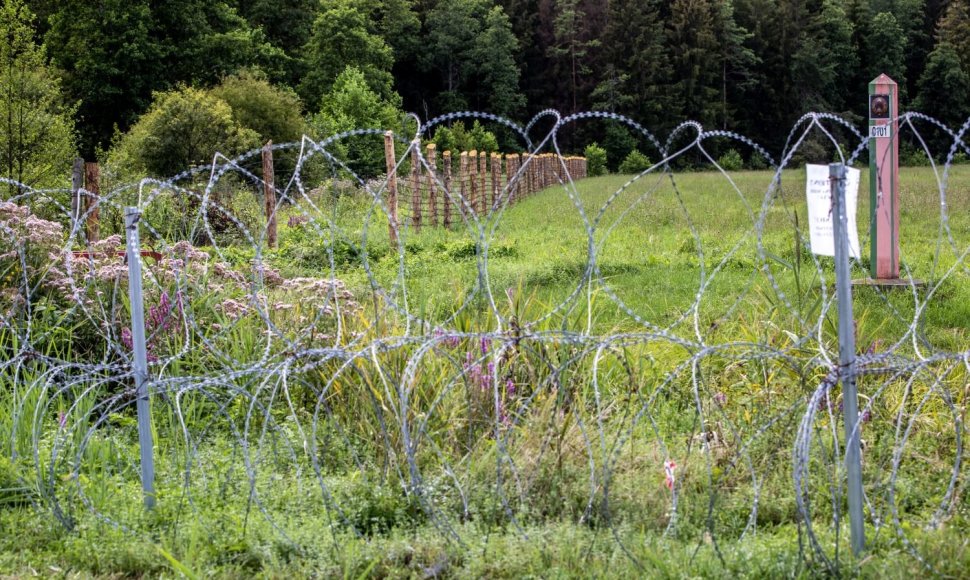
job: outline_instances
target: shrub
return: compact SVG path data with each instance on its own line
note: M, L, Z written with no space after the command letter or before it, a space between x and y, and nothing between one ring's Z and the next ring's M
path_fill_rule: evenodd
M652 163L648 157L637 150L632 150L619 166L619 172L623 174L638 174L648 169L652 166Z
M436 129L433 140L439 151L448 151L457 152L473 150L491 152L498 150L498 140L494 133L486 130L476 119L469 131L462 121L456 121L449 127L441 126Z
M748 161L748 167L753 170L764 170L769 168L769 164L768 160L764 156L757 152L753 152L750 157Z
M299 98L292 89L277 87L269 83L263 74L257 71L244 71L238 74L225 78L222 83L210 91L211 95L226 102L232 108L232 116L240 126L256 131L262 143L271 140L277 143L293 142L299 140L304 132L305 125L301 112L302 106Z
M587 171L589 176L592 177L603 175L607 173L607 151L594 142L587 146L583 152L587 160Z
M325 96L320 112L311 119L310 123L317 136L323 138L355 129L392 129L399 131L403 115L399 108L399 97L391 101L383 99L369 87L363 72L354 66L348 66L337 78L330 93ZM351 169L361 177L368 178L382 174L386 168L382 136L367 135L349 137L329 148L338 156L346 160Z
M718 159L717 163L726 171L740 171L743 167L743 160L740 154L734 149L729 149Z
M144 172L159 177L170 177L192 166L210 163L215 152L231 156L259 146L258 132L243 126L233 118L233 111L227 103L205 91L184 86L172 91L156 93L149 111L142 115L128 133L118 139L109 157L112 163L127 171Z

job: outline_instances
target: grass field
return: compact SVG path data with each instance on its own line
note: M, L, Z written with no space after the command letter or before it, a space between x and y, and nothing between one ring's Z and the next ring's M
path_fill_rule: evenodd
M847 525L833 526L832 514L844 511L844 496L829 483L842 477L832 436L840 419L832 404L815 418L810 456L812 523L831 565L811 547L797 510L792 471L794 436L810 396L827 371L821 352L837 357L831 259L813 259L805 243L804 172L790 171L759 226L771 172L697 173L645 177L623 189L629 175L580 181L572 199L562 187L540 192L479 227L404 231L402 255L388 247L386 221L360 196L316 197L319 212L298 204L280 215L280 248L266 252L266 261L288 278L334 272L362 306L343 320L348 338L319 344L354 352L352 370L318 352L305 368L266 339L261 319L243 317L232 325L217 307L227 297L201 283L186 305L198 321L216 322L228 330L174 338L164 347L186 352L156 372L183 390L180 397L153 397L159 507L143 512L137 475L137 437L130 400L119 397L116 376L70 383L70 369L51 381L41 360L0 371L0 449L20 450L15 459L0 453L0 576L433 577L811 577L837 574L877 578L965 575L970 567L965 471L955 446L962 437L970 374L960 359L937 361L900 374L859 379L872 419L864 427L866 491L877 522L869 527L870 552L859 562L847 555ZM901 178L903 260L925 284L919 291L855 288L858 349L893 353L905 361L969 348L970 286L962 253L970 244L970 166L952 167L946 197L955 249L940 240L940 193L930 169L904 169ZM86 330L87 321L61 318L49 307L35 315L34 326L50 328L51 355L79 366L112 357L106 346L63 345ZM302 213L338 224L339 234L283 223ZM220 369L257 362L265 347L269 367L253 374L218 376ZM433 326L462 334L451 343L421 350ZM253 247L229 244L223 255L239 266L254 258ZM858 229L866 247L868 181L863 173ZM493 360L496 391L468 379ZM677 485L665 486L664 459L677 458ZM416 328L388 304L425 319L428 328ZM598 276L584 284L592 244ZM27 418L18 438L11 436L11 417ZM12 352L17 337L3 331L0 346ZM58 430L58 410L72 409L66 427ZM361 255L384 296L376 296ZM481 332L496 343L479 351ZM163 211L145 221L164 226ZM865 258L853 272L865 276Z

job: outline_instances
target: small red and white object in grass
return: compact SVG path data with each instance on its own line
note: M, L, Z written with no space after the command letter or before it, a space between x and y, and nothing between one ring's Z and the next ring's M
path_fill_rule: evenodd
M806 168L806 190L811 250L815 255L835 256L835 249L831 193L832 189L829 166L808 164ZM856 221L860 175L860 169L846 168L847 181L845 190L850 256L856 259L860 258L860 246Z
M677 464L672 460L667 460L664 462L665 480L665 485L668 490L672 490L676 480L675 477L675 469L677 468Z

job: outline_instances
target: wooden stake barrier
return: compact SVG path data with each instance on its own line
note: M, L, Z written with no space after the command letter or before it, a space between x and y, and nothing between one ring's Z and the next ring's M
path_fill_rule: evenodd
M479 204L479 213L483 216L487 214L488 210L488 173L487 163L488 155L486 151L481 151L479 155L479 189L480 193Z
M476 150L472 150L469 154L469 159L468 163L469 167L470 194L469 203L472 209L472 211L477 213L478 208L477 204L478 200L478 153Z
M517 172L519 167L519 154L513 154L508 156L507 155L506 174L506 179L509 189L510 203L514 203L518 201L519 197L519 182L515 178Z
M443 224L445 228L450 228L451 222L452 184L452 156L451 151L443 151L444 185L445 191L443 197Z
M499 176L502 164L501 159L501 155L497 153L492 153L490 158L491 164L491 199L489 204L491 208L495 208L499 195Z
M416 233L420 231L421 223L421 215L422 209L421 205L420 176L420 156L419 152L420 142L416 140L412 143L411 152L411 189L412 223Z
M432 226L437 226L438 222L436 196L437 198L436 185L436 145L433 143L427 145L426 152L426 156L429 168L431 169L427 174L428 206L428 211L430 218L430 222Z
M469 199L468 175L469 167L469 152L461 152L460 156L459 169L460 195L461 203L460 207L465 205Z

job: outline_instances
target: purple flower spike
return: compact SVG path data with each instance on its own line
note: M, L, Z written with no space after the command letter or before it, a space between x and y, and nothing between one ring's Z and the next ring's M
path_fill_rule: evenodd
M516 390L515 385L515 384L511 378L509 378L506 382L506 391L509 396L510 396L514 395Z
M727 401L727 397L725 393L721 392L717 392L714 396L714 401L720 406L725 405Z

